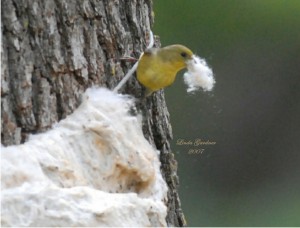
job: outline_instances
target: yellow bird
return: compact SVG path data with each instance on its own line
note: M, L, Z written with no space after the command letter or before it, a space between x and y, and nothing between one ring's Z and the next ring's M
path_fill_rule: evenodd
M137 79L142 85L146 87L146 96L150 95L154 92L170 85L174 82L177 73L182 69L187 67L187 61L192 59L193 54L191 50L186 47L182 45L172 45L162 48L152 48L145 51L139 60L137 70Z

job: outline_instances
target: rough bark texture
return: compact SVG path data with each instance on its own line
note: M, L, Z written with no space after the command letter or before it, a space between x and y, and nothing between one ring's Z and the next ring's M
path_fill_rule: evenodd
M128 70L133 64L119 60L124 56L130 56L138 57L145 47L147 40L147 34L153 22L152 5L151 0L83 0L70 1L56 0L22 0L3 0L2 5L2 40L1 53L2 57L1 80L1 142L5 145L11 145L23 143L29 135L48 130L55 123L64 118L75 110L80 103L82 94L88 87L94 86L115 87ZM161 152L162 172L169 188L168 199L168 212L167 221L169 225L178 226L183 226L185 222L177 192L178 178L176 174L177 166L170 148L169 141L172 135L168 112L165 101L163 92L158 92L147 100L141 108L144 115L144 135ZM142 89L134 77L126 85L122 92L141 97Z

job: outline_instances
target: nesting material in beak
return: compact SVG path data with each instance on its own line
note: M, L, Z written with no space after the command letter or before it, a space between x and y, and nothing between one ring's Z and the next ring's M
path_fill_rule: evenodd
M192 92L201 88L205 91L210 91L212 90L215 83L215 79L214 79L212 70L208 66L205 60L195 55L193 55L191 60L187 61L187 67L188 71L184 73L184 81L188 86L187 92Z

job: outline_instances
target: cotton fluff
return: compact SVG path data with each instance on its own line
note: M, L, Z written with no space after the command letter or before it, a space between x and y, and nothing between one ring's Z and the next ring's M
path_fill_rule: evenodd
M215 79L214 79L212 70L209 68L205 60L195 55L193 55L191 61L190 59L187 63L187 67L188 71L184 73L184 81L188 86L187 92L192 92L200 88L200 87L205 91L210 91L212 90L215 83Z
M134 99L126 95L121 95L104 88L90 88L84 93L81 105L71 114L61 121L49 131L39 134L32 135L27 142L21 145L1 147L1 157L0 161L1 173L1 226L8 227L113 227L121 226L130 227L166 227L167 208L165 205L168 189L160 170L159 152L145 139L142 130L142 123L138 116L132 115L130 111L135 103Z

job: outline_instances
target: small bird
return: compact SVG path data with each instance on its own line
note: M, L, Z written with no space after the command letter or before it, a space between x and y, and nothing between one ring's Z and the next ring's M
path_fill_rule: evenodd
M182 69L187 67L187 61L192 60L193 52L185 46L176 44L177 45L173 45L167 46L163 48L155 48L147 49L143 54L139 60L137 70L137 79L142 85L146 87L146 91L145 96L149 96L154 92L170 85L174 82L177 73Z

